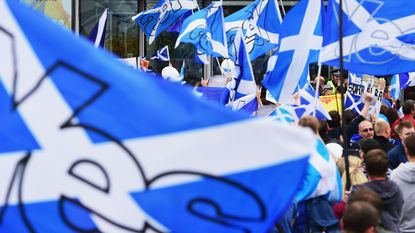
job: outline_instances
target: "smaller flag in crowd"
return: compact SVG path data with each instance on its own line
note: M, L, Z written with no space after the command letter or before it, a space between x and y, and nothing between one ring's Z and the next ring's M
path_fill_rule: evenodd
M158 50L152 55L151 59L153 60L166 61L170 61L169 50L168 51L168 47L166 44L166 46Z
M88 39L92 41L93 42L95 47L102 47L103 49L104 45L106 32L106 27L108 15L108 9L105 9L99 20L92 30L88 36Z
M184 22L176 42L176 48L181 43L190 43L194 45L198 52L213 56L214 57L228 57L228 53L226 45L226 39L224 31L224 24L222 4L221 2L213 2L212 4L188 17Z
M396 100L399 99L401 90L402 90L410 86L415 86L415 72L410 72L412 73L403 73L394 75L391 80L390 87L390 94L392 98Z
M140 27L143 32L149 39L149 44L151 44L158 35L165 30L179 18L186 13L198 7L196 1L190 0L160 0L153 8L146 11L141 12L132 18Z

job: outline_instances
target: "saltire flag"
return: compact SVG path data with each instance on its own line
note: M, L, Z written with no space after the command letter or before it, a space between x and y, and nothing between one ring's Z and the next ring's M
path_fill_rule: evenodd
M364 95L358 95L354 93L353 93L348 90L346 93L344 104L344 108L348 110L351 110L357 114L360 114L364 106L364 100L360 97ZM364 89L362 82L363 74L361 74L349 73L348 81L349 85L350 86L354 85L352 86L360 87L360 89ZM363 94L364 92L365 91L360 92Z
M193 12L192 11L188 11L181 16L169 27L168 27L166 31L169 32L175 32L179 33L181 29L183 23L185 19L191 15L192 15Z
M396 74L392 77L390 85L390 94L392 98L396 100L399 99L401 90L405 89L410 86L415 86L415 72L409 72L411 73L406 73Z
M99 19L99 20L92 30L88 36L88 39L92 41L93 42L95 47L104 47L106 31L106 27L108 15L108 9L105 9L105 10Z
M0 63L0 178L0 232L202 232L228 232L232 231L267 232L290 203L304 177L303 172L314 145L313 136L303 129L279 125L268 119L256 119L202 101L194 97L191 89L127 68L108 52L95 49L90 43L47 19L38 12L24 7L14 0L0 0L0 49L2 56ZM279 179L289 173L289 177Z
M195 88L196 95L200 95L200 97L206 100L217 104L221 106L225 106L228 103L230 91L227 88L223 87L209 87L199 86Z
M279 33L282 20L278 4L278 0L258 0L225 18L225 26L228 46L229 56L233 61L235 58L236 51L238 47L234 44L237 32L242 29L244 38L251 61L277 47L279 39Z
M136 22L149 40L150 45L158 35L165 30L171 25L179 18L186 13L198 7L196 1L190 0L160 0L153 8L142 12L132 17L132 20Z
M274 70L263 80L263 84L270 92L275 99L279 102L289 104L293 103L292 95L298 90L298 87L303 87L307 82L309 71L309 64L318 61L319 53L322 43L322 27L324 19L324 6L321 0L301 0L288 12L283 21L280 33L280 42L278 52L278 58Z
M325 195L329 201L338 202L342 200L342 180L334 159L330 154L324 143L321 139L316 137L316 147L309 160L307 171L306 179L304 180L302 185L295 197L295 200L298 202L306 200L312 198Z
M299 120L296 116L295 111L292 106L288 105L279 105L270 115L270 117L275 120L282 123L289 124L293 123Z
M324 120L331 120L331 118L329 114L322 104L319 99L319 94L317 94L317 102L316 99L316 93L312 86L308 83L305 88L299 90L300 105L301 105L305 106L306 110L306 112L304 112L304 115L313 115L315 110L315 116L317 119Z
M195 57L195 59L196 63L201 64L209 64L209 60L207 54L198 50L196 50Z
M257 111L258 107L257 93L257 87L253 73L251 62L248 54L246 46L244 42L243 37L241 30L240 29L235 40L235 44L239 47L236 53L235 68L234 72L236 77L234 91L235 89L234 101L231 101L232 109L235 110L243 110L248 113L252 114L252 113Z
M415 29L414 25L415 17L415 4L410 0L386 0L372 1L350 0L343 0L343 30L344 34L343 41L343 52L344 68L354 73L363 73L373 75L387 75L415 71ZM323 47L321 55L320 62L333 66L339 67L339 22L338 18L339 14L339 0L329 0L327 8L327 24L325 27Z
M179 35L176 41L176 49L180 43L190 43L194 45L198 53L203 53L207 55L211 55L213 57L228 57L226 38L224 30L224 23L222 2L212 2L209 6L197 12L190 16L184 21Z
M153 60L166 61L170 61L169 50L168 45L167 45L162 48L158 50L152 55L151 59Z

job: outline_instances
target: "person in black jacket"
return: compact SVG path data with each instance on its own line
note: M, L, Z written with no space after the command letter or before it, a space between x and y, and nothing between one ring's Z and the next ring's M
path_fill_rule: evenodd
M383 150L379 149L373 149L364 156L364 160L366 165L366 171L368 175L369 182L358 185L352 187L351 196L352 196L354 192L360 188L365 187L370 189L374 191L379 195L383 202L383 211L381 214L381 219L385 229L394 232L399 232L399 221L401 216L404 200L400 189L394 182L387 180L388 159L386 154Z
M391 131L390 126L387 122L380 120L379 120L375 123L374 128L375 133L374 140L375 140L381 145L383 150L386 152L387 152L394 148L395 145L390 142L389 140L391 135Z

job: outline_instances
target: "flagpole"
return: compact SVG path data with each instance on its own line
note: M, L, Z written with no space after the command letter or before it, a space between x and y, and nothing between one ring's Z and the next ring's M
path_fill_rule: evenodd
M315 104L313 112L313 116L315 117L316 116L316 112L317 106L319 100L318 97L320 82L320 78L322 65L319 62L318 64L318 68L317 81L315 91L315 97L314 95L315 100Z
M280 0L280 3L282 7L282 10L284 17L286 14L283 2L284 1Z
M170 58L169 47L167 44L167 52L169 59L169 66L172 66Z
M348 136L345 129L346 125L344 118L344 94L346 90L345 91L344 82L345 84L344 75L344 71L343 48L343 0L339 0L339 54L339 58L340 80L340 87L337 88L341 91L341 114L343 119L342 120L342 134L344 143L343 155L345 163L346 181L345 190L350 190L351 184L349 166L349 153Z

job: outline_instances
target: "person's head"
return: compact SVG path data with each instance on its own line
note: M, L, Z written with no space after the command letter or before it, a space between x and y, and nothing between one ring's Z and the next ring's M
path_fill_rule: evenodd
M383 202L379 195L374 191L370 189L365 187L362 187L353 192L349 197L347 204L350 204L355 202L362 201L367 203L371 205L380 213L383 211Z
M347 125L356 117L356 114L351 110L349 109L344 111L344 116L342 116L342 118L345 122L346 126Z
M328 129L328 125L326 120L321 120L317 121L319 122L319 127L318 131L320 136L323 138L327 137Z
M381 177L386 178L387 171L388 167L388 159L387 155L383 150L379 149L373 149L364 155L364 161L366 165L366 170L369 177L369 179L375 177Z
M404 144L406 138L411 135L415 134L415 130L413 124L409 121L401 121L396 128L396 132L401 140L402 143Z
M347 205L342 220L342 227L345 233L376 233L376 228L380 220L380 216L378 211L371 205L362 201L358 201Z
M382 149L382 146L376 140L372 139L363 139L359 142L359 146L362 154L361 153L361 157L366 154L371 150L376 149Z
M325 78L322 76L317 76L319 77L315 77L313 81L310 82L315 89L317 84L319 81L319 90L321 91L323 88L325 84Z
M364 139L372 139L374 135L374 129L371 122L366 120L365 120L361 122L360 123L358 126L358 132L360 136Z
M333 83L336 87L340 86L341 79L340 76L341 78L340 70L336 69L332 71L331 74L331 78Z
M404 144L405 152L409 160L410 159L415 159L415 135L410 135L405 139Z
M341 117L340 119L340 115L337 110L333 110L329 112L329 114L331 118L331 120L327 120L328 126L330 128L335 128L340 127Z
M390 93L390 91L389 86L386 86L384 90L383 97L385 99L390 99L391 98Z
M381 120L377 120L374 126L375 135L378 136L382 136L388 139L390 138L391 132L390 125L386 122Z
M410 114L414 115L415 111L415 101L413 100L406 100L403 105L402 107L402 111L404 115L406 115Z
M309 128L317 135L318 135L319 127L319 122L315 117L311 116L305 116L301 118L298 124L303 127Z
M385 113L384 115L386 116L388 120L391 125L397 120L399 119L399 116L397 110L392 108L388 108Z

